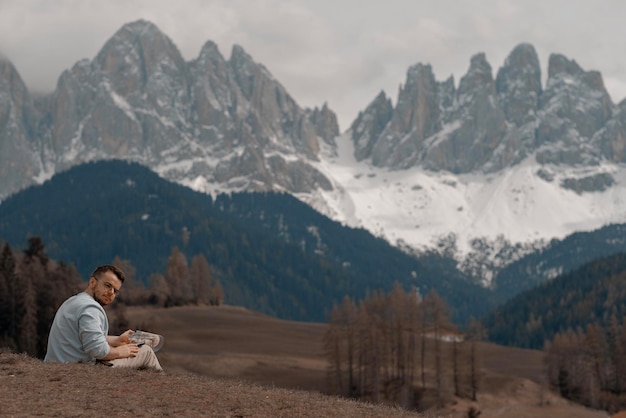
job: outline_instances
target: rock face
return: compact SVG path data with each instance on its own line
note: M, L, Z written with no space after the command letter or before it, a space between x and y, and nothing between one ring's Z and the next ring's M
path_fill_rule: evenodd
M205 44L196 60L186 62L172 41L152 23L140 20L123 26L104 46L94 60L82 60L62 74L52 95L40 101L36 111L25 87L14 68L6 61L0 62L0 172L6 180L0 187L0 198L32 183L35 179L86 161L109 158L123 158L143 163L176 182L201 178L208 182L224 183L226 187L253 190L277 189L297 193L319 188L330 189L332 183L310 164L318 159L321 140L333 146L338 130L336 115L326 106L321 109L302 109L262 65L258 64L238 45L233 48L230 60L225 60L212 41Z
M37 129L37 114L32 100L21 78L12 64L0 56L0 191L10 191L20 189L32 183L42 170L36 141Z
M378 167L401 168L420 166L432 170L443 170L458 174L473 172L494 172L516 163L533 154L540 164L571 165L595 165L602 161L624 162L626 142L626 105L615 106L605 89L601 75L595 71L584 71L577 63L557 54L550 55L546 88L542 90L539 60L532 45L522 44L514 48L493 80L491 67L482 52L472 57L468 71L461 79L457 90L452 79L442 83L436 81L429 66L419 64L410 68L404 85L400 89L395 109L384 96L378 95L351 128L357 160L368 160ZM589 184L611 185L609 180Z
M333 189L333 182L316 168L322 148L334 152L339 132L336 115L326 106L303 110L263 65L257 63L239 46L235 45L227 61L212 41L205 44L196 59L186 62L173 42L152 23L141 20L123 26L104 46L93 60L82 60L61 75L56 89L51 95L33 100L13 65L0 59L0 198L33 183L43 181L54 173L85 161L112 158L129 159L147 165L168 179L208 190L280 190L296 194ZM408 69L405 84L400 87L395 107L383 91L359 115L349 129L356 159L382 168L401 169L418 166L430 170L455 173L496 172L532 156L542 165L585 166L607 162L626 163L626 104L614 105L605 89L599 72L582 70L576 62L556 53L549 57L547 83L542 89L540 63L532 45L522 44L514 48L494 78L492 68L483 53L472 56L468 70L456 89L453 77L438 82L430 65L416 64ZM604 177L586 180L574 178L562 186L583 192L611 187L613 179Z

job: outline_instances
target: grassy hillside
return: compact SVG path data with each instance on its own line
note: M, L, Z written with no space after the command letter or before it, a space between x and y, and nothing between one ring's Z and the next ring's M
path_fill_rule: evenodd
M323 347L323 338L326 324L288 321L277 319L238 307L225 306L221 307L182 307L169 309L129 308L127 314L135 326L151 329L166 336L165 346L158 356L168 374L197 375L228 382L245 382L266 387L327 393L326 364ZM572 405L545 389L543 370L544 353L540 351L505 347L489 343L479 343L482 377L477 403L452 397L444 410L429 412L423 415L428 417L465 418L469 407L474 406L482 411L481 417L501 417L507 410L517 417L585 418L606 417L603 413ZM357 416L347 411L348 416ZM429 361L430 368L435 362ZM343 415L339 412L331 416ZM310 416L305 413L298 416Z
M379 417L467 418L467 409L472 405L481 411L481 418L512 416L519 418L605 418L607 413L587 409L565 401L543 388L543 353L539 351L504 347L491 344L480 344L482 380L477 404L461 399L452 399L443 410L430 410L420 414L388 407L336 398L325 394L325 362L322 350L325 325L280 320L238 307L181 307L168 309L130 308L126 313L135 326L161 333L165 336L165 344L158 355L166 372L162 374L150 371L131 371L92 366L48 364L25 356L0 352L0 416L77 416L86 417L113 416L158 417L172 416L197 417Z
M202 376L168 373L162 374L146 371L135 371L77 364L49 364L24 356L0 353L0 416L17 417L45 416L78 417L280 417L391 417L419 417L420 415L390 407L380 406L324 396L318 393L265 387L247 383L207 378Z

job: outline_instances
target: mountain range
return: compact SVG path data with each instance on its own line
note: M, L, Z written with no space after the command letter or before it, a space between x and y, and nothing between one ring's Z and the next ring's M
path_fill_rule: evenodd
M82 60L61 74L55 91L46 96L32 96L9 60L0 60L0 197L5 198L29 185L40 183L73 166L89 161L118 158L139 162L165 178L208 194L242 191L276 191L290 193L322 213L349 226L362 227L409 252L436 251L456 259L460 268L489 285L501 269L531 252L578 231L590 231L612 223L625 223L623 205L626 198L626 101L614 105L598 71L585 71L573 60L557 53L550 55L545 86L534 46L525 43L515 47L495 75L484 53L473 55L467 72L456 84L452 77L438 82L430 65L420 63L409 68L394 103L384 91L377 95L345 132L340 132L336 116L326 103L314 109L301 108L264 65L257 63L237 44L226 60L215 43L208 40L195 60L185 61L172 41L153 24L142 19L125 25L108 40L94 58Z

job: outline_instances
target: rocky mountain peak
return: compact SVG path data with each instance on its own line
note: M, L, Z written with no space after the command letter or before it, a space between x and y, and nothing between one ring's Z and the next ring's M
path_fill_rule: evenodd
M399 88L397 104L386 127L382 131L379 139L374 142L371 148L372 162L378 166L385 166L408 167L420 159L424 149L424 140L440 129L441 122L440 117L441 100L439 94L439 90L430 65L418 64L409 68L405 84ZM383 114L386 109L382 107Z
M393 106L391 100L386 95L384 91L381 91L372 102L368 105L364 111L360 112L350 128L352 139L354 143L356 160L360 160L371 157L372 148L384 129L390 121L393 114Z
M584 73L584 71L574 60L570 60L562 54L553 53L549 55L548 70L548 78L553 79L561 74L565 74L571 76L578 76Z
M495 85L492 73L491 65L488 62L484 53L479 53L472 56L468 71L461 79L459 85L458 94L460 98L466 95L473 95L477 93L484 94L495 94Z
M594 71L585 72L574 60L570 60L559 54L551 54L549 61L548 80L544 91L540 99L540 108L543 114L538 127L538 144L559 144L560 149L557 155L551 150L544 152L539 156L542 162L557 162L571 164L585 164L596 162L600 156L593 150L589 148L590 139L607 124L613 113L613 104L605 88L600 74ZM562 151L567 148L566 154ZM563 159L563 154L568 157Z
M438 120L439 104L437 98L437 84L430 65L418 64L409 68L406 82L403 88L401 87L398 97L397 109L391 121L391 129L400 133L405 133L415 129L417 137L421 140L433 134L438 127L437 123L431 123Z
M236 78L238 84L245 97L249 100L252 98L254 92L255 86L259 86L263 81L269 81L268 73L263 66L256 64L252 59L240 45L234 45L231 52L231 56L229 62L231 68Z
M316 131L325 142L331 146L335 145L335 139L340 133L336 114L329 108L327 103L324 103L321 109L316 107L312 111L308 111L310 120Z
M496 79L496 91L507 120L519 126L532 120L535 116L538 103L538 99L542 92L541 79L541 73L538 56L533 46L529 44L521 44L514 48L506 59L504 65L499 70Z
M505 116L497 101L495 84L491 66L487 61L484 53L478 53L472 57L468 71L460 80L453 107L446 112L440 129L425 142L429 146L423 160L423 165L427 168L434 170L444 170L456 173L464 173L483 168L489 162L498 146L502 140L505 129Z
M32 177L38 175L41 169L37 156L39 148L35 142L37 117L38 113L35 109L28 91L21 77L12 63L7 58L0 58L0 179L0 197L4 193L17 191L32 182Z
M614 128L621 125L613 121L611 134L602 130L617 113L604 86L600 72L584 71L576 62L558 54L550 55L547 84L542 89L539 59L533 46L524 42L514 48L498 71L494 81L491 67L484 53L472 55L467 73L462 77L456 90L452 78L440 83L436 81L430 66L418 64L408 69L406 82L399 90L397 103L386 126L378 131L378 137L372 137L372 129L365 129L362 118L351 129L356 158L362 159L370 158L373 165L394 168L421 166L431 170L445 170L454 173L465 173L478 170L490 173L519 162L534 153L541 164L595 164L607 155L599 153L591 146L592 142L602 143L606 150L620 148L622 131ZM610 155L623 155L621 151Z
M171 40L153 24L144 20L140 20L125 25L105 44L95 59L100 71L114 80L122 80L123 82L115 86L116 92L125 95L140 89L154 77L165 76L172 76L184 71L185 63L179 51Z
M333 146L338 130L335 114L326 106L310 110L302 109L263 65L257 63L238 45L234 45L230 60L226 61L212 41L206 41L196 60L186 62L172 41L151 22L140 20L123 25L104 45L93 60L82 60L61 75L56 90L49 96L38 101L41 113L21 104L15 92L27 92L23 84L16 81L15 71L0 63L0 115L18 115L0 121L1 158L7 159L0 167L0 171L6 169L15 150L7 148L7 138L11 137L17 147L26 147L32 137L38 147L26 153L38 163L31 165L22 177L23 184L28 184L43 173L52 173L86 161L108 158L119 158L137 161L152 168L166 178L186 184L222 186L229 189L281 190L300 192L332 186L310 163L317 160L322 140ZM2 185L0 197L16 189ZM19 117L17 108L26 109L23 117Z
M203 45L197 58L195 62L202 63L204 66L217 61L220 62L225 62L225 60L219 49L218 45L214 42L209 40Z
M26 87L20 75L12 63L4 57L0 55L0 92L3 93L1 97L4 105L3 107L4 111L0 115L1 118L3 114L5 119L9 110L8 104L12 102L16 102L23 105L28 95ZM14 109L21 113L21 109Z

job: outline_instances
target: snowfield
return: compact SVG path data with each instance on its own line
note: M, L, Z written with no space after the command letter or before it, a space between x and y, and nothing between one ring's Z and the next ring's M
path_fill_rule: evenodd
M555 238L559 239L578 231L590 231L611 223L626 223L626 167L612 164L593 167L577 168L539 165L532 155L521 163L496 173L457 175L446 172L433 172L418 168L392 171L388 169L375 167L366 162L357 162L353 155L353 145L348 132L337 138L337 152L326 150L316 167L334 182L335 190L328 192L320 190L313 195L297 196L328 216L349 226L362 227L394 244L405 244L417 250L433 249L446 237L456 237L454 244L455 256L462 262L472 251L471 240L481 238L493 242L504 239L511 244L535 244ZM610 173L615 180L615 185L602 192L587 192L580 194L560 186L564 178L580 178L598 173ZM538 175L539 169L549 173L550 180Z

